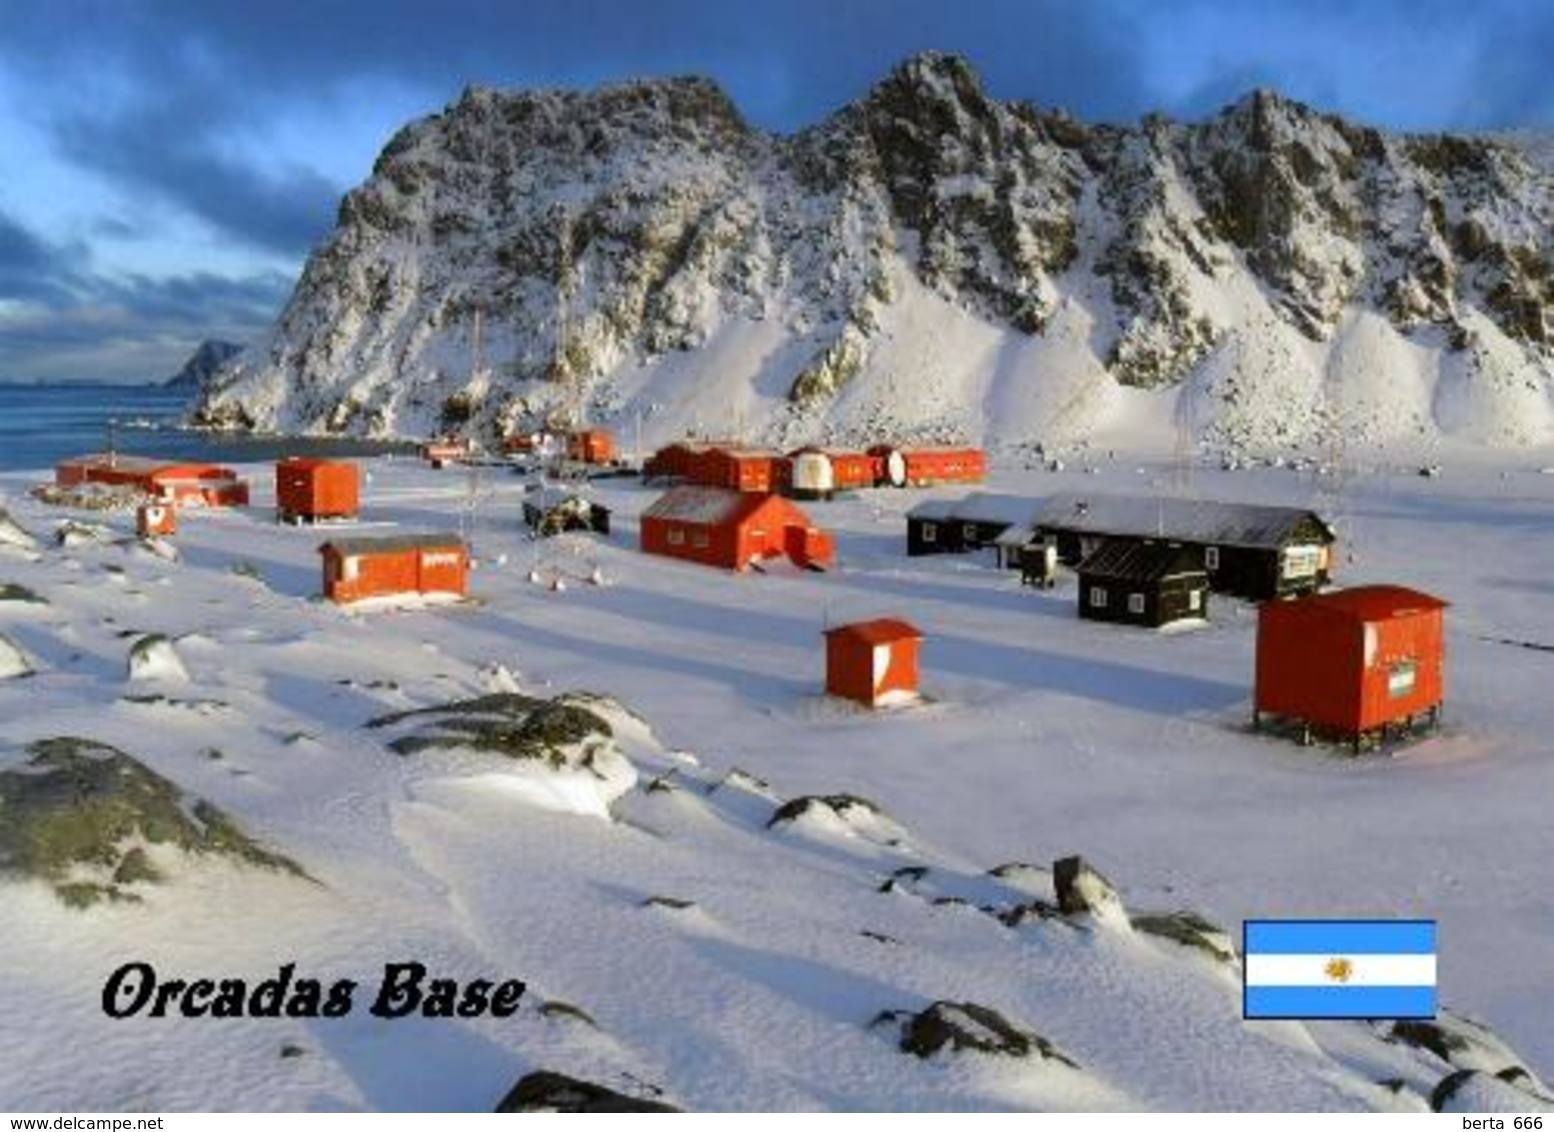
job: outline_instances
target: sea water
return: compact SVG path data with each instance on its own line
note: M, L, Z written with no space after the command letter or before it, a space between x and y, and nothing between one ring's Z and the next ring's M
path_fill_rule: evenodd
M271 460L281 455L369 454L404 447L396 444L343 439L247 437L191 431L177 427L192 398L189 392L148 385L82 384L30 385L0 383L0 470L49 469L63 458L104 450L169 459L236 463Z

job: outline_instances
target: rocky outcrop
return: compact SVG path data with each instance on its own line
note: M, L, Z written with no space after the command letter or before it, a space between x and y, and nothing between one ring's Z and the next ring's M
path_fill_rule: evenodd
M274 330L206 385L193 418L210 426L417 435L455 427L486 435L581 396L597 419L646 418L649 439L699 424L795 439L868 432L957 429L1008 441L1084 429L1083 405L1121 387L1180 387L1177 423L1222 446L1295 448L1320 444L1335 425L1374 440L1433 430L1497 444L1554 439L1550 305L1554 300L1554 178L1514 143L1482 137L1387 135L1259 90L1204 122L1095 126L987 94L964 59L930 52L904 61L862 99L790 137L752 129L715 85L693 78L633 82L588 92L470 90L444 111L404 127L384 148L369 179L342 200L336 231L313 255ZM667 358L704 349L710 364L678 367L669 385L652 380ZM1416 414L1396 404L1415 385L1426 387ZM977 349L952 348L959 334L984 334Z
M519 1080L498 1104L494 1111L499 1113L560 1112L584 1113L653 1112L679 1112L678 1108L658 1100L628 1095L595 1083L551 1071L542 1070L528 1074Z
M216 339L207 339L200 344L177 373L163 382L164 388L198 393L223 365L242 352L243 347L238 344Z
M153 856L164 848L195 857L222 857L252 866L304 875L295 863L260 846L217 807L203 799L186 795L178 786L118 749L87 739L66 737L37 741L28 748L29 758L18 768L0 771L0 809L7 815L0 827L0 876L45 881L64 903L81 908L103 899L137 900L140 886L165 879Z

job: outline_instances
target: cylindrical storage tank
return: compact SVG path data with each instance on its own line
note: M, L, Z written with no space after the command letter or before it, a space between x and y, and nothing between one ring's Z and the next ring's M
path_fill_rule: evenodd
M799 498L827 498L836 490L831 458L825 453L805 451L792 457L792 493Z
M899 450L893 449L884 457L883 468L886 482L891 486L903 488L906 484L906 463L905 458Z

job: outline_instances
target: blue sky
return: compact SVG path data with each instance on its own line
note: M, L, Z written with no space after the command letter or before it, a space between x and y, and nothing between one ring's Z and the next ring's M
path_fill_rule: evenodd
M1529 0L1447 3L1430 0L1172 0L794 0L757 4L726 0L442 0L438 3L403 0L0 0L0 379L140 379L166 375L205 336L253 339L280 309L309 249L328 232L341 193L365 177L379 148L403 121L440 109L467 84L584 87L632 76L703 73L724 85L751 123L781 132L801 128L868 89L898 58L935 47L967 55L995 97L1028 99L1094 120L1128 121L1150 110L1196 119L1260 85L1385 128L1419 130L1554 127L1554 7Z

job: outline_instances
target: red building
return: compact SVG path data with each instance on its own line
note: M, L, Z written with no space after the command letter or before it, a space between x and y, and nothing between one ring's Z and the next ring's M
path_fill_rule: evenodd
M420 446L419 455L435 469L441 469L449 464L463 462L473 454L473 445L469 440L452 437L446 437L426 442Z
M572 432L567 437L567 454L569 459L583 463L599 465L609 464L615 459L616 451L613 435L604 429L586 429Z
M766 450L719 447L713 447L700 454L693 460L688 478L693 482L709 486L724 487L743 492L770 493L778 490L781 479L779 470L785 459L780 453Z
M449 534L335 538L321 545L324 597L343 604L374 597L443 594L463 596L467 593L468 551L461 539Z
M785 557L802 566L820 568L832 563L835 552L829 535L817 528L799 508L781 497L698 485L672 488L642 513L640 529L641 549L647 553L679 558L738 571L767 558Z
M137 509L137 535L141 538L165 537L176 534L176 508L170 503L142 503Z
M1401 586L1375 585L1282 601L1266 601L1259 608L1253 723L1260 724L1264 714L1299 722L1307 739L1314 732L1350 740L1357 750L1363 738L1397 724L1410 725L1420 716L1434 725L1443 699L1444 601Z
M869 449L869 454L875 458L878 482L891 485L916 487L962 483L968 484L985 482L987 472L987 460L984 450L967 447L935 448L918 448L878 445Z
M56 466L56 485L68 487L91 483L129 488L158 500L181 506L246 506L249 500L248 484L231 469L212 464L167 462L150 458L112 453L97 453L66 460Z
M276 464L276 500L278 521L292 522L355 518L359 513L360 478L357 466L353 463L315 458L286 458Z
M913 625L898 619L886 618L848 624L826 630L826 694L854 700L872 707L916 698L918 694L919 656L922 634Z
M835 493L875 486L877 461L865 452L807 446L788 454L791 465L791 493L798 498L829 498Z

